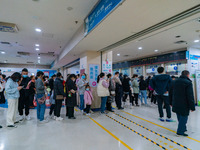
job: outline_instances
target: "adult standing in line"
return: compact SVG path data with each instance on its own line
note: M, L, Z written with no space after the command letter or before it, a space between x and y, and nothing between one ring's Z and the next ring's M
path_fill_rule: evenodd
M45 95L44 77L44 73L42 71L38 71L40 72L37 72L37 79L35 84L36 86L36 91L37 95L36 93L37 109L37 118L40 122L41 123L46 123L49 121L44 119L44 118L46 106L45 103L46 98Z
M18 102L19 102L18 100L20 96L19 90L20 91L23 87L24 86L19 86L19 82L21 81L21 74L17 72L15 72L7 81L5 88L7 100L8 100L8 104L7 119L7 127L11 127L11 128L15 127L15 128L18 126L14 125L19 122L16 122L16 117L18 106Z
M173 89L172 103L172 111L176 113L179 124L178 123L177 135L188 136L185 132L187 131L187 127L186 126L190 110L191 112L195 111L195 103L194 98L192 81L189 78L190 74L189 71L185 70L184 70L179 78L175 80Z
M138 75L136 74L134 74L132 78L133 78L132 85L133 90L134 94L134 99L136 106L139 106L138 103L139 89L139 82Z
M78 85L80 100L80 109L83 113L84 107L84 94L86 85L88 85L88 82L86 80L86 75L87 74L83 73L80 80L79 80L77 84Z
M114 79L113 79L111 74L108 74L107 76L109 83L109 87L110 97L109 95L106 103L106 107L108 111L113 112L114 112L112 109L112 102L113 102L115 98L115 93L116 95L115 91L116 87L116 83L115 83Z
M49 82L49 86L51 90L50 93L51 96L53 89L54 91L54 82L56 77L55 73L50 79Z
M77 104L76 98L76 94L77 88L75 84L76 77L75 74L70 74L67 80L66 85L66 90L67 94L66 99L67 111L67 115L69 119L77 119L74 116L74 108Z
M159 75L154 76L150 82L150 86L155 90L156 98L156 99L158 103L158 108L160 117L160 121L164 122L165 121L163 111L163 102L164 102L166 109L167 114L167 118L166 121L168 122L172 122L173 120L171 118L171 111L169 99L169 93L171 81L171 77L169 75L165 74L164 73L164 68L162 67L158 67L157 72L158 70Z
M53 97L55 100L55 109L56 117L56 121L62 121L63 119L60 115L60 113L62 105L63 100L66 99L66 96L64 92L63 80L61 80L62 76L62 75L59 71L56 76L56 78L54 84L54 97Z
M3 87L0 81L0 94L3 91ZM2 128L2 126L0 125L0 128ZM2 98L0 97L0 98ZM0 99L1 100L1 99Z
M151 98L152 97L152 93L153 93L149 88L150 84L150 80L153 78L151 76L147 76L149 77L145 80L148 92L150 92L148 94L148 98Z
M121 107L122 103L123 91L122 83L122 79L120 80L119 76L119 72L116 72L114 78L113 76L113 80L114 80L116 84L116 88L115 93L116 93L115 98L116 104L118 109L123 109L122 105Z
M122 105L125 106L125 103L128 96L129 95L130 102L132 102L131 98L132 100L131 86L131 82L130 78L126 75L124 75L124 78L122 83L123 87L123 92L124 92L123 96L124 94L123 101L124 104ZM131 104L132 106L132 103Z
M2 86L2 91L0 93L0 104L5 104L6 101L5 98L4 94L6 81L6 75L2 74L1 76L0 74L0 83Z
M101 96L101 112L99 113L104 114L105 114L105 109L108 96L110 96L109 90L108 89L109 85L109 81L107 80L106 79L105 73L102 73L98 76L97 81L98 85L97 86L97 93L100 98Z
M35 76L32 75L30 78L31 78L31 80L28 84L27 89L29 89L29 96L30 108L34 108L33 102L36 91L35 84Z
M29 100L29 89L26 89L27 86L31 79L28 76L28 69L24 68L22 71L22 80L20 86L23 86L22 90L20 90L19 106L18 109L20 117L20 121L23 121L24 117L23 112L24 107L25 109L25 119L29 121L31 118L29 114L30 101Z
M146 82L144 80L144 76L140 76L139 86L141 95L141 104L144 105L144 103L147 107L147 89L146 91L147 86ZM144 97L144 101L143 103L143 99Z

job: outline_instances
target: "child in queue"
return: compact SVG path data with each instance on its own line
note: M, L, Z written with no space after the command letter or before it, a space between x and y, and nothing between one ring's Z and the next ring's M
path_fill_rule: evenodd
M85 111L86 113L86 115L90 115L90 112L89 114L92 102L93 100L94 102L94 99L89 85L86 85L86 89L84 93L84 101L86 105Z

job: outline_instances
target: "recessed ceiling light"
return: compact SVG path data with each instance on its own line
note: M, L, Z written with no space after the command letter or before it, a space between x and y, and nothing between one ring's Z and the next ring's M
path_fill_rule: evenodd
M5 54L4 50L3 52L2 50L1 54Z
M200 42L200 40L196 40L193 42L197 43Z
M37 47L41 46L39 44L35 44L36 48Z
M142 47L138 47L139 50L142 50Z
M37 58L40 59L40 57Z
M158 52L158 50L153 50L156 52Z
M34 50L38 51L41 49L37 48Z
M41 32L42 30L38 28L36 28L35 31L37 32Z
M7 63L7 60L5 60L4 63Z
M73 10L73 7L67 7L68 12L69 11Z
M120 54L117 54L117 56L120 56Z

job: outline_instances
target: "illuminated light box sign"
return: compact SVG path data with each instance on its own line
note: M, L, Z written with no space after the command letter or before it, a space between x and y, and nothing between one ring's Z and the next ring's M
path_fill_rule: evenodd
M106 17L121 3L125 0L100 0L98 4L96 6L91 12L85 20L85 35L86 35L91 31Z

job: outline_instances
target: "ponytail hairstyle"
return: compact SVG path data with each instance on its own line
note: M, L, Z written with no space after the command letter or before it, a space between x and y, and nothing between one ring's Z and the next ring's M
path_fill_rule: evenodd
M99 83L100 79L101 78L105 76L105 73L102 72L102 74L101 72L97 79L97 83Z

